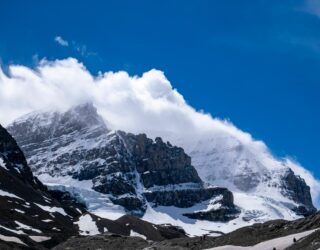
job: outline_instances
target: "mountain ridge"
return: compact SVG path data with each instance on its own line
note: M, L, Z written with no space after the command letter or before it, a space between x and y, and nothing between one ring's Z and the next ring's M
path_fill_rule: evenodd
M129 236L133 234L139 235L149 240L160 240L178 237L186 237L185 233L182 229L169 225L156 225L131 216L125 215L116 220L110 220L96 216L88 212L83 205L76 200L68 193L57 190L50 190L35 177L33 175L22 152L13 137L0 125L0 237L0 248L5 250L8 249L37 249L41 250L50 248L66 240L71 237L79 235L91 235L104 233L124 235Z
M15 137L24 151L33 170L44 182L49 181L56 174L60 176L71 176L79 181L92 180L94 190L101 193L115 189L111 193L114 197L110 197L112 203L123 206L132 211L139 208L134 214L141 216L145 213L153 213L148 205L141 196L149 197L152 207L158 207L158 212L163 211L167 213L170 206L177 206L174 202L168 203L170 197L164 193L165 189L179 201L183 200L180 195L184 192L180 190L205 190L218 190L213 185L216 179L210 179L210 173L204 179L205 183L209 180L210 185L204 184L197 173L201 173L201 167L195 165L197 172L192 165L199 162L199 155L209 151L216 152L223 149L211 150L210 146L202 153L203 146L198 148L198 155L191 158L182 150L168 142L166 143L159 137L153 140L148 138L145 134L136 135L120 131L109 130L93 105L87 103L76 107L64 112L34 113L9 125L8 129ZM238 159L246 171L243 171L244 175L238 177L238 185L243 186L246 191L232 188L229 183L237 206L233 206L233 197L222 201L211 201L214 203L201 203L201 209L195 208L190 212L187 208L178 212L179 216L188 216L193 219L214 218L205 214L208 207L218 209L219 213L225 208L231 212L230 218L216 217L225 222L231 219L240 218L232 228L228 226L226 230L230 230L246 224L278 218L294 219L315 212L310 195L310 189L302 179L297 177L292 171L285 175L287 168L278 168L270 174L264 166L260 166L258 161L255 167L251 170L252 160L248 162L241 152L247 152L244 147L229 140L228 152L223 155L224 159L231 154L230 163L234 157L233 151L240 152ZM251 191L258 188L274 191L275 198L257 191ZM207 159L202 159L204 166L208 165ZM192 199L202 202L198 195ZM254 168L263 170L263 176ZM188 201L188 207L197 203ZM218 145L226 145L218 141L213 141ZM186 205L181 203L177 205L183 208ZM246 198L249 204L242 204ZM183 171L179 170L179 164L183 167ZM160 193L156 190L159 183ZM208 159L214 157L211 152ZM213 167L218 160L213 160ZM258 178L254 173L259 173ZM222 225L217 225L217 229Z

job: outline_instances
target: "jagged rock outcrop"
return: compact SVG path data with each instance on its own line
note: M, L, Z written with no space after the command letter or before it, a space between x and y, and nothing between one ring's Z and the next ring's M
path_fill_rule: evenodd
M313 205L311 196L310 192L310 188L306 183L301 177L295 175L293 171L289 168L284 176L283 175L282 182L282 193L294 201L299 204L304 204L304 206L299 206L292 209L299 215L307 216L312 214L316 212L316 210L314 206Z
M183 149L172 145L168 142L163 142L161 138L151 139L144 134L135 135L121 131L111 131L106 127L102 118L97 114L97 110L90 103L75 107L63 113L57 112L34 113L21 118L10 125L8 129L15 137L22 148L34 173L40 177L46 175L53 177L71 177L77 181L92 180L92 190L108 195L109 199L115 204L123 206L129 213L140 216L144 214L149 203L154 206L162 206L191 207L198 203L209 201L217 196L226 195L231 204L233 200L228 198L233 195L225 189L213 188L206 188L191 163L191 158L185 153ZM228 210L226 205L224 212L227 216ZM233 204L229 207L233 214ZM213 216L207 219L215 220Z
M0 240L7 239L6 244L14 246L17 242L20 246L35 248L42 246L47 246L54 245L77 233L77 229L73 223L74 219L81 215L81 211L72 206L66 206L53 197L42 183L35 177L34 177L27 164L25 157L15 141L0 124L0 220Z
M161 191L147 192L145 193L147 200L157 205L170 206L185 207L189 207L193 205L202 201L209 200L213 197L221 196L222 198L218 200L222 202L225 206L233 205L233 196L231 192L225 188L213 187L203 188L199 193L199 188L193 189L176 190L170 191Z
M230 191L224 188L209 188L208 191L203 193L205 195L209 191L210 194L217 193L212 195L217 198L210 202L211 209L207 209L202 211L196 211L192 213L185 213L184 215L188 217L193 219L206 220L212 221L227 222L234 219L238 217L241 211L238 207L234 205L233 195Z
M157 191L145 193L146 199L150 202L156 206L160 205L165 206L173 206L185 208L190 207L194 205L203 201L210 200L209 205L206 210L200 211L195 211L191 213L184 213L183 215L189 218L194 219L213 221L222 222L227 222L231 220L236 218L240 214L240 210L234 204L233 195L227 188L211 187L207 188L193 189L183 190L165 191L157 192ZM212 199L213 196L216 199Z
M130 151L137 170L141 177L144 187L149 188L153 186L161 186L173 184L186 183L190 182L193 183L200 183L202 182L193 166L191 164L191 158L185 153L183 149L172 145L168 142L164 143L160 137L155 138L155 140L150 139L144 134L136 135L119 132L128 147L129 152Z
M178 237L186 237L185 232L180 228L152 224L137 218L133 218L129 216L124 216L114 221L101 218L87 212L84 204L80 202L68 193L63 192L56 190L48 190L32 173L22 152L16 142L6 130L0 124L0 233L0 249L45 249L50 248L66 240L71 236L99 234L106 231L117 234L129 236L133 229L147 239L154 240L160 240Z

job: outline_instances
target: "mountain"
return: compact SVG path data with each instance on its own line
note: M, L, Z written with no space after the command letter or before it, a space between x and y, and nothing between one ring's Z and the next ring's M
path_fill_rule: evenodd
M160 222L169 223L183 227L191 235L201 235L205 233L215 235L217 231L227 232L243 226L274 219L295 219L315 212L310 193L310 189L302 178L298 177L287 165L275 163L272 158L259 159L252 148L242 144L232 136L221 133L213 135L212 138L199 138L190 134L190 138L178 138L171 134L166 137L183 146L190 156L180 147L174 146L160 138L150 139L144 134L135 135L121 131L108 130L105 122L92 104L88 103L71 108L65 112L34 112L18 119L8 126L8 130L13 135L24 152L33 173L53 190L67 191L93 213L103 217L116 219L125 214L132 214L154 223Z
M310 189L305 180L294 172L295 166L292 162L285 160L275 158L262 142L242 139L226 130L217 127L216 131L209 132L202 135L195 134L188 137L182 137L176 134L164 133L163 138L170 141L176 145L183 147L185 151L192 159L192 164L196 169L200 177L207 183L228 188L234 194L234 202L242 211L242 218L246 221L262 222L274 219L285 219L290 220L309 215L316 211L312 201ZM155 132L149 131L150 135Z
M72 236L83 235L93 235L103 233L115 234L127 236L133 235L137 235L146 239L156 241L180 237L186 237L185 232L180 228L175 227L171 225L156 225L128 215L125 215L116 220L110 220L102 218L87 212L84 206L68 193L57 190L48 190L32 173L22 152L16 142L6 130L0 124L0 233L0 249L45 249L50 248L66 240Z
M182 221L205 221L227 222L237 217L240 211L233 203L233 195L228 189L204 184L191 164L191 158L185 154L183 149L164 142L160 138L150 139L144 134L135 135L121 131L110 131L91 103L75 107L63 113L57 112L33 113L16 121L7 128L12 133L24 152L33 173L53 190L67 191L84 203L92 213L109 218L117 218L121 215L128 214L139 216L147 220L151 217L156 218L152 213L165 214L174 212L174 218L183 217ZM192 234L194 230L190 223L188 232ZM197 230L201 231L198 226ZM163 211L167 209L171 211Z
M206 236L187 238L183 229L166 224L153 224L132 216L125 215L115 220L108 220L87 212L82 200L78 197L62 191L73 189L66 185L62 188L49 190L33 175L22 152L15 141L5 129L0 125L0 249L49 249L89 249L93 248L110 249L210 249L214 250L223 249L232 244L234 250L247 245L254 249L260 249L273 248L280 249L285 246L289 249L299 249L314 250L320 247L319 234L320 217L319 213L295 221L275 220L244 227L227 234L216 232L215 237ZM192 175L186 174L177 179L189 178L199 185L202 192L211 192L211 188L206 186L200 181L198 176L191 171ZM144 155L135 143L126 145L135 145L131 148L132 156L137 155L134 162L139 162L139 156ZM154 181L158 183L160 179L155 172L155 180L146 179L140 183L147 186ZM166 193L165 198L171 191L165 184L162 191ZM137 170L137 173L144 173L144 161L139 165L143 170ZM148 156L155 148L151 147L146 151ZM182 205L193 201L181 199ZM160 202L163 203L163 195L158 196L156 191L156 197L161 197ZM165 177L177 180L172 175ZM149 139L155 145L161 141L153 141ZM181 189L189 192L194 189ZM182 197L191 197L183 194L178 200ZM137 138L129 136L133 141ZM73 184L70 178L68 184ZM63 174L58 177L64 179ZM157 167L152 171L158 171Z

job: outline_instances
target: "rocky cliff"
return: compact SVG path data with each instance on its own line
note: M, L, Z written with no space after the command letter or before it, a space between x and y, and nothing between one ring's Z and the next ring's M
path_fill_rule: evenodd
M155 225L133 217L125 216L113 221L96 216L87 212L84 205L68 193L62 192L57 190L51 191L38 180L32 173L22 152L15 141L7 131L0 124L0 233L0 249L48 249L66 240L71 236L84 235L93 235L107 232L129 236L134 233L148 240L160 240L181 237L186 237L185 232L180 228L169 225Z
M201 212L211 216L205 216L189 211L185 216L215 221L227 221L236 217L241 212L234 206L232 193L224 188L206 187L191 164L191 158L185 153L183 149L172 145L168 142L163 142L161 138L151 139L144 134L135 135L121 131L110 131L107 127L95 108L90 104L84 104L62 113L57 112L33 113L16 121L7 128L13 134L26 155L33 172L40 178L47 176L58 178L72 177L76 181L89 181L92 190L106 195L113 204L123 206L128 213L142 217L148 207L171 206L182 208L189 208L201 203L206 210ZM207 209L210 205L210 201L220 204Z
M58 243L77 233L77 229L72 222L83 213L81 210L77 210L75 206L66 206L53 197L37 178L33 176L22 152L14 140L0 124L0 201L1 205L0 210L0 239L6 241L8 245L17 243L21 246L38 248L42 245L47 246L53 245Z
M298 204L303 204L292 209L299 215L307 216L312 214L316 212L316 210L314 206L313 205L311 196L310 192L310 188L306 183L301 177L295 175L293 171L289 168L282 178L281 186L282 194L288 197L292 200L296 202Z

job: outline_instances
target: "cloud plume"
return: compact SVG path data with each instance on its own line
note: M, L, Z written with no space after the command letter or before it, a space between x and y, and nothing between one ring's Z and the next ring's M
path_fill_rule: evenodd
M56 42L60 45L64 47L68 47L69 46L69 42L61 37L62 36L57 36L54 38L55 42Z
M174 134L178 137L189 137L187 136L200 137L215 133L225 133L235 138L262 158L269 155L268 149L263 142L254 140L251 135L240 130L229 122L215 118L210 115L196 110L188 104L180 93L174 89L169 81L161 71L153 69L140 76L129 76L125 71L113 72L107 72L94 76L86 69L84 65L73 58L68 58L63 60L50 61L42 60L35 69L19 65L9 65L9 74L5 74L0 70L0 123L7 125L16 118L31 111L42 109L66 109L74 105L90 101L97 107L98 111L105 119L109 127L113 129L120 129L134 133L145 132L152 136L158 135L164 137L168 134ZM311 187L313 198L317 202L320 189L319 181L314 178L311 173L298 164L286 158L286 164L289 165L303 177ZM271 158L274 164L278 164L278 159Z

